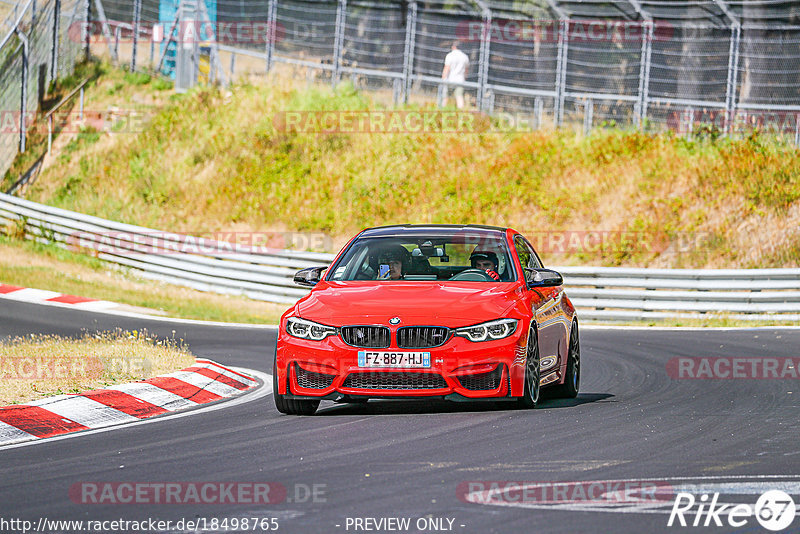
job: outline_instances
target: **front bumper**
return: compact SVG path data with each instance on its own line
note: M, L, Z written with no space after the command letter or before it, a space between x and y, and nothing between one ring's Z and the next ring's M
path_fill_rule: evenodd
M281 331L277 345L276 366L278 393L296 398L342 401L352 398L408 398L433 397L462 400L517 397L522 395L526 337L524 328L518 328L512 336L496 341L472 342L462 337L453 337L440 347L420 349L401 349L394 347L383 349L367 349L348 346L339 336L331 336L321 341L311 341L295 338ZM358 350L417 351L430 352L430 367L406 369L398 368L367 368L358 366Z

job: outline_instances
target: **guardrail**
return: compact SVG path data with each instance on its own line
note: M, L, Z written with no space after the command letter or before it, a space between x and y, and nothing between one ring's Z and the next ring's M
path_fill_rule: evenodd
M256 251L250 247L125 224L48 206L0 193L0 226L16 225L27 238L85 250L102 259L137 271L141 276L213 292L244 295L254 299L291 304L308 291L293 284L293 274L301 268L328 264L334 256L329 254L273 249ZM800 269L731 269L709 270L613 268L604 267L556 267L564 276L568 294L585 320L643 320L676 317L706 317L723 314L731 318L747 320L800 320Z

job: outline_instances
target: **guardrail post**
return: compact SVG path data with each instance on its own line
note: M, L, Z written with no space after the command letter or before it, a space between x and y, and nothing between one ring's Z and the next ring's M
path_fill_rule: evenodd
M50 81L56 80L58 76L59 34L61 11L61 0L55 0L54 6L52 34L51 51L50 74Z
M589 98L584 104L584 135L588 136L591 131L593 122L593 99Z
M543 113L543 101L541 97L535 97L534 102L534 115L535 121L534 125L535 129L539 129L542 127Z
M487 106L486 97L488 74L491 36L492 14L491 10L487 7L484 11L483 16L483 30L481 34L479 61L478 82L477 101L479 111L486 111Z
M404 104L408 102L410 92L413 73L416 35L417 11L418 8L416 0L411 0L407 5L405 41L404 48L403 82L401 99Z
M265 68L267 73L271 70L272 66L275 47L276 31L276 22L277 0L269 0L267 10L267 39L265 52L266 56L266 63ZM235 56L232 52L231 65L231 77L233 76Z
M731 32L729 54L728 73L726 91L726 114L724 124L724 132L727 136L730 132L730 129L736 106L736 89L738 73L739 53L739 47L741 35L741 27L738 22L734 22L731 26Z
M132 48L132 54L130 64L130 71L135 73L136 67L136 62L138 43L139 30L142 4L142 0L134 0L133 13L133 25Z
M561 18L559 26L558 46L557 51L556 82L556 91L554 115L555 126L560 127L563 121L564 98L567 64L567 58L569 21Z
M331 78L331 82L334 88L338 84L341 72L341 55L344 44L344 36L346 12L346 0L338 0L337 5L335 35L334 45L333 70Z

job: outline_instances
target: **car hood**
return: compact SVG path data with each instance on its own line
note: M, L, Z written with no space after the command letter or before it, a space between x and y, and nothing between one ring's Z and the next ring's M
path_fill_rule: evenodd
M320 282L311 293L297 304L298 316L333 326L341 326L349 324L388 324L389 318L400 317L401 325L422 324L441 324L445 326L464 326L501 317L518 299L517 284L510 283L449 282L445 283L418 282Z

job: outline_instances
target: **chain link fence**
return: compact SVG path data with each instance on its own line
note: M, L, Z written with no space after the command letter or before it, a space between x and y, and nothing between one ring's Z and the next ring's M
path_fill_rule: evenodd
M18 4L0 24L0 177L4 175L18 153L26 148L26 133L32 125L36 113L46 96L51 82L73 72L75 64L83 54L85 45L80 24L86 17L86 0L28 0Z
M700 131L716 135L740 135L755 127L792 137L800 146L800 3L786 0L208 0L93 0L93 36L108 47L114 59L133 68L148 66L174 76L181 49L195 48L193 54L207 54L208 80L229 80L239 76L263 75L283 64L311 80L335 83L348 78L360 88L389 92L396 103L433 101L443 104L455 85L464 89L468 108L507 116L516 123L584 129L608 126L634 127L653 132L671 129L687 135ZM455 40L471 60L464 83L442 82L443 61ZM192 19L181 18L181 13L191 13Z

